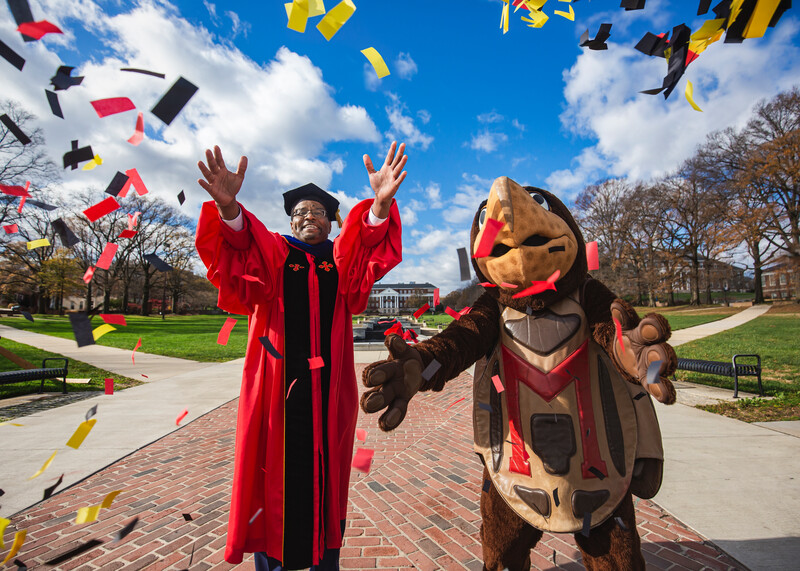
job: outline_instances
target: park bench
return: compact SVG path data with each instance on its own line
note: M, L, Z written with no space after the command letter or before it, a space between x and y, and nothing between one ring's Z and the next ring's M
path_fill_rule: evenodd
M38 392L42 394L45 380L50 379L58 380L59 376L62 380L63 386L63 393L67 394L66 379L68 372L68 364L69 362L67 358L45 358L42 362L42 367L39 368L0 372L0 384L9 384L28 381L41 380L40 388ZM63 361L63 367L46 367L48 361Z
M18 309L8 308L0 308L0 316L4 315L11 316L16 316L21 315L21 314Z
M738 398L738 378L741 376L756 376L758 380L759 395L764 396L761 378L761 365L760 356L755 354L741 354L734 355L731 362L725 362L678 358L677 369L700 373L731 377L734 379L734 398ZM753 357L757 359L757 363L737 363L737 358Z

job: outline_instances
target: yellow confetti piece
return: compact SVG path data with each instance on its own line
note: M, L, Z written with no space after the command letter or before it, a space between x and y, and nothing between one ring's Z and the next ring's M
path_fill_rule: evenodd
M521 16L521 20L529 23L527 27L540 28L549 20L549 16L547 16L544 12L536 10L530 10L530 18L526 18L525 16Z
M27 249L30 250L45 246L50 246L49 239L45 238L27 242Z
M101 501L100 507L105 509L109 508L112 504L114 500L123 490L117 490L113 491L106 495L102 502Z
M116 330L116 328L109 324L102 324L93 330L92 332L94 340L96 341L105 334L110 332Z
M5 549L5 545L3 539L4 534L5 532L5 528L12 522L8 519L4 518L0 518L0 549Z
M685 96L687 100L692 107L694 109L699 112L703 112L701 108L696 104L693 98L693 86L691 81L687 81L685 92Z
M362 50L361 53L368 59L376 73L379 79L391 74L379 52L374 47L370 47Z
M308 0L294 0L293 2L285 5L287 12L288 20L287 27L300 33L304 33L306 27L307 19L309 15L308 4Z
M28 479L30 480L35 478L42 474L49 466L55 457L57 452L56 450L50 457L43 465L41 469L38 471L32 476Z
M78 509L77 516L74 524L80 524L92 522L96 520L98 516L101 506L99 505L93 505L95 506L82 507Z
M782 0L760 0L756 5L753 11L752 15L745 28L742 34L742 38L755 38L762 37L766 31L767 27L779 5Z
M78 449L97 421L97 418L92 418L87 421L82 422L67 442L66 446Z
M326 11L323 0L309 0L308 5L308 17L314 17L319 16L325 14Z
M509 9L509 5L508 0L503 0L504 4L502 9L501 16L500 28L503 30L503 34L507 33L508 29Z
M1 424L0 422L0 426L7 425L7 424L12 426L23 427L24 425L22 424L10 422L2 422Z
M11 549L5 559L3 560L2 565L4 565L11 559L16 556L23 544L26 538L27 530L23 530L16 532L14 541L12 545Z
M574 11L571 5L569 7L569 12L560 11L556 10L554 12L555 15L559 15L571 21L574 21Z
M82 168L82 170L87 171L92 170L98 166L103 164L103 160L99 155L95 155L92 160L86 163Z
M352 15L356 9L355 4L350 0L343 0L328 12L323 19L317 24L317 28L324 37L329 41L333 37Z

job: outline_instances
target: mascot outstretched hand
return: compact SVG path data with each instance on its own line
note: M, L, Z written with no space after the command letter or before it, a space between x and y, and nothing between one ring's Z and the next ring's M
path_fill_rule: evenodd
M654 313L640 319L633 308L588 274L585 244L579 228L564 204L546 190L521 186L505 176L494 181L488 197L475 215L471 233L471 251L491 252L472 261L479 280L491 284L469 312L439 334L411 348L397 334L387 337L390 359L367 366L362 381L371 389L362 396L361 407L367 414L385 410L378 420L381 430L391 431L403 421L410 401L419 390L441 391L445 383L476 362L473 396L474 447L484 462L484 484L481 500L481 536L485 569L530 569L530 552L545 532L574 533L587 569L645 569L631 495L651 499L660 488L663 463L661 436L651 398L670 405L675 402L675 390L668 378L678 364L673 348L666 343L672 333L666 319ZM483 244L485 230L502 225L493 242ZM423 378L422 371L435 360L441 365L430 379Z

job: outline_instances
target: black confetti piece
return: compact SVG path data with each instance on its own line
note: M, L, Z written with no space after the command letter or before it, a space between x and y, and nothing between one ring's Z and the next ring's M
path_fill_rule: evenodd
M269 340L268 336L259 337L259 340L272 357L276 359L282 359L283 357Z
M623 531L628 531L629 528L627 526L624 522L621 517L617 516L613 519L619 526Z
M34 20L28 0L8 0L8 6L17 25L18 26L24 23L34 22ZM25 42L35 41L35 38L34 38L21 34Z
M582 529L580 533L588 538L590 534L591 524L591 512L585 512L583 519L583 525Z
M87 410L85 417L86 422L87 421L92 417L96 415L98 406L99 405L95 404L91 408Z
M137 68L121 68L120 71L137 73L142 74L148 75L160 78L165 80L165 74L148 70Z
M119 531L115 535L114 543L119 542L133 531L138 523L139 519L137 516L132 521L127 524Z
M78 148L78 140L72 140L72 149L63 155L63 168L71 167L72 170L77 170L79 163L93 160L94 156L91 146L86 146Z
M490 488L491 484L489 480L487 479L488 480L484 480L483 486L482 490L484 491L482 492L488 492Z
M632 398L634 398L634 400L638 400L645 396L646 396L647 393L643 392L641 392Z
M706 14L710 8L711 0L700 0L697 13L698 17Z
M34 322L34 319L30 312L24 311L20 311L20 312L23 316L26 319L31 322Z
M249 521L249 525L253 523L258 516L262 513L263 509L264 508L259 508L255 513L250 519Z
M22 145L26 145L31 143L31 140L12 119L5 113L0 116L0 120L6 127L17 139Z
M191 514L187 513L183 513L182 515L185 521L188 522L193 521Z
M95 341L92 332L92 327L90 321L85 313L72 313L68 315L72 327L75 339L79 347L95 344Z
M610 31L613 24L607 23L602 23L597 34L594 39L589 39L589 30L587 29L582 35L580 39L579 46L583 47L587 47L592 50L607 50L608 48L606 41L610 36Z
M557 508L560 504L560 502L558 492L558 488L557 488L553 490L553 496L555 505Z
M662 362L661 360L657 360L650 363L647 370L646 376L646 380L648 384L655 384L659 382L659 375Z
M14 559L13 564L17 565L17 571L27 571L28 567L25 563L18 559Z
M602 481L606 476L597 468L593 466L592 466L587 470L591 473L595 475L598 479Z
M174 269L169 264L160 258L157 254L154 253L143 256L145 260L152 265L159 271L165 272L167 271L171 271Z
M50 81L53 86L55 91L66 90L74 86L80 85L85 77L79 76L72 77L71 74L75 67L65 66L60 66L55 74Z
M51 221L51 226L58 235L64 247L71 247L79 243L80 239L76 236L65 222L60 218Z
M478 403L478 407L491 413L492 411L491 406L486 403L481 403Z
M56 483L49 487L44 490L43 500L48 499L54 492L57 487L61 484L63 480L64 474L62 474L56 482Z
M105 192L115 197L117 196L129 179L128 175L121 172L117 171L112 180L106 188Z
M25 59L21 56L9 46L0 39L0 55L13 66L19 70L22 71L25 63Z
M181 205L185 202L186 198L185 197L185 193L182 189L177 196L180 205Z
M557 567L558 566L556 562L556 551L554 548L552 554L552 559L553 565Z
M468 281L471 279L471 275L469 265L469 260L466 248L458 248L457 252L459 260L460 273L460 277L461 281Z
M198 88L190 82L181 76L164 95L158 103L152 108L151 112L169 126L171 123L196 92Z
M422 378L427 381L431 379L441 367L441 363L434 359L422 372Z
M3 496L5 493L3 489L0 489L0 496Z
M46 203L40 201L28 199L25 204L36 207L48 211L52 211L57 209L57 206Z
M45 90L50 108L52 113L56 116L63 119L64 117L57 94L49 90Z
M101 540L93 539L61 555L46 562L46 564L51 566L60 564L97 546L103 543Z

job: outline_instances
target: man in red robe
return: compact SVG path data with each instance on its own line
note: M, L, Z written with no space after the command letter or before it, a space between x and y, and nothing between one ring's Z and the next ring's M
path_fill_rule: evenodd
M336 240L327 240L339 201L312 183L284 194L284 206L291 219L292 236L272 232L236 201L247 167L247 157L241 157L236 173L227 170L219 147L206 151L207 164L197 163L205 180L198 181L213 199L202 206L195 243L211 282L219 288L218 306L230 313L248 315L248 339L238 413L233 486L225 558L229 563L241 563L244 552L255 552L258 569L338 569L338 551L342 544L358 401L353 355L352 314L365 310L373 283L401 261L401 224L394 196L406 176L404 146L392 143L383 166L377 172L367 154L363 159L375 197L358 203L349 213Z

